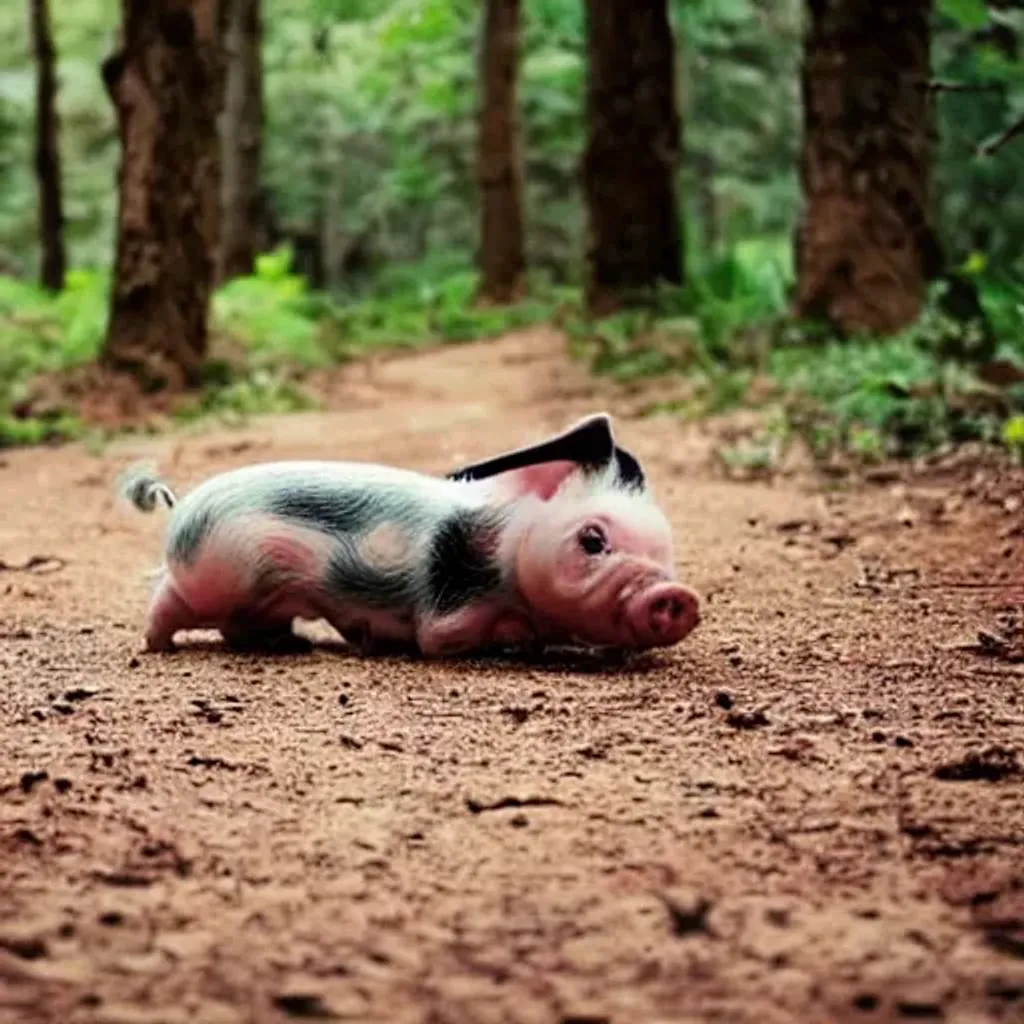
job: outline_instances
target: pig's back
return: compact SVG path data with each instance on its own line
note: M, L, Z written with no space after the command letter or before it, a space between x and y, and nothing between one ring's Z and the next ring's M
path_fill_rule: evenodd
M206 481L183 497L170 517L164 559L181 595L191 607L217 620L233 609L251 606L271 593L291 595L299 608L337 607L389 609L411 614L430 602L436 587L437 540L447 535L446 525L482 507L484 497L480 488L394 468L354 462L295 462L268 463L229 471Z
M394 520L415 531L424 529L471 497L468 489L452 487L450 483L403 469L356 462L292 461L249 466L225 472L204 481L180 500L169 523L166 548L170 561L191 562L210 533L256 516L270 516L281 522L339 537L358 535Z

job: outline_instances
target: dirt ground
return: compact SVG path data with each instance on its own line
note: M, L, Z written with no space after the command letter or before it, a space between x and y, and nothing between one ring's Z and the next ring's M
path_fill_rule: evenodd
M1024 1021L1024 539L1018 486L981 471L880 478L856 489L816 484L800 473L744 482L724 477L709 458L712 436L666 417L632 418L628 395L611 399L564 358L557 335L542 331L344 370L332 382L332 413L296 415L243 428L128 439L97 455L78 447L5 453L0 463L0 1022L227 1024L317 1019L420 1024L666 1024L671 1022ZM317 626L315 653L271 658L226 653L215 637L198 635L173 656L141 653L148 571L157 564L163 516L143 517L113 501L112 482L126 462L151 457L181 489L228 466L285 457L366 457L435 472L563 428L580 414L610 407L624 443L640 457L676 529L680 575L705 596L703 625L680 646L620 663L574 654L536 665L496 659L443 663L358 658Z

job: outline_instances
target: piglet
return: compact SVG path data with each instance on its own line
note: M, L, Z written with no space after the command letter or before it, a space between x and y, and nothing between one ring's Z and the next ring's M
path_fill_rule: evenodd
M325 620L363 654L402 649L429 657L462 655L487 649L572 644L640 649L676 644L699 624L698 595L675 579L671 527L652 497L638 460L616 444L609 416L601 413L586 418L557 437L452 471L444 478L370 463L337 461L288 461L248 466L211 477L179 500L168 485L143 469L131 469L121 480L122 493L141 511L152 511L160 501L171 509L162 562L148 614L145 643L150 651L172 651L178 631L217 628L231 648L249 650L308 648L293 631L294 619Z

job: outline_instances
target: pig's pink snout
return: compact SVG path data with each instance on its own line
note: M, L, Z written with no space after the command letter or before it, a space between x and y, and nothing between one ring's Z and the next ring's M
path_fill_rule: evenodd
M634 598L627 613L637 640L642 646L665 646L677 643L686 637L700 622L699 599L693 591L681 584L672 582L664 582L653 585Z

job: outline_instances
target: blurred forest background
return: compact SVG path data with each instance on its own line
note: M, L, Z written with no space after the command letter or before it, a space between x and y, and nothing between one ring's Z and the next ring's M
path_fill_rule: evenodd
M154 386L151 355L175 332L192 353L163 351L192 384L174 415L236 417L309 405L305 375L376 349L473 339L544 321L566 330L576 356L624 382L672 373L687 381L686 395L669 406L681 416L700 416L747 404L765 410L761 432L735 458L770 462L788 436L803 436L820 455L878 459L977 438L1024 451L1024 138L1023 4L1001 0L942 0L883 5L849 0L606 0L605 14L587 21L595 0L223 0L218 22L204 30L215 0L153 4L186 20L157 43L145 0L0 1L0 445L75 436L87 429L72 386L44 388L38 383L100 362ZM118 175L124 149L117 104L156 119L156 192L134 205ZM150 263L132 253L132 210L149 224ZM56 117L46 120L47 58L53 45ZM514 111L515 124L480 114L486 96ZM643 91L670 74L674 104ZM217 114L218 153L202 145ZM139 274L164 298L139 298ZM192 242L217 254L210 274ZM158 47L171 47L179 72L169 71ZM211 188L219 197L219 217L205 208ZM223 57L222 79L211 69L214 49Z

